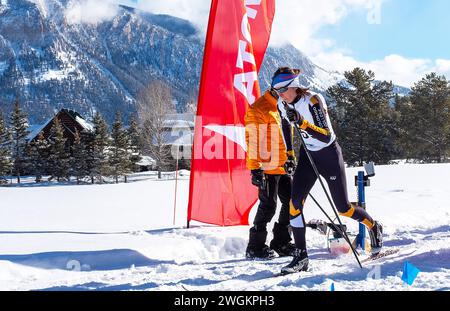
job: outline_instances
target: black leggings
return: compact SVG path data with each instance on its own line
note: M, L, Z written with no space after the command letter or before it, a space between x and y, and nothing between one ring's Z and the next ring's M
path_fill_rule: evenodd
M341 215L348 217L363 223L370 229L373 227L373 220L369 214L362 208L351 204L348 198L345 169L341 148L336 141L333 144L319 151L309 151L319 173L327 182L334 204ZM290 210L290 222L293 229L294 237L296 244L298 248L306 249L305 240L305 228L303 212L304 202L311 189L315 184L317 177L304 149L302 145L300 152L297 168L294 175L292 189L292 196Z
M254 226L260 229L257 230L266 230L266 226L272 219L276 212L277 204L277 197L279 197L282 204L278 220L279 224L285 226L289 225L289 205L291 198L291 177L288 175L266 175L267 181L267 189L263 190L259 190L259 198L260 202L254 221Z
M291 237L289 231L290 216L289 215L289 206L291 198L291 189L292 181L290 175L265 175L267 179L267 189L259 190L259 197L260 203L258 207L256 215L253 222L254 226L250 230L250 232L248 248L255 250L261 250L265 245L267 234L267 225L272 219L276 212L277 204L278 197L282 203L279 215L278 222L274 224L273 233L273 238L272 242L277 245L285 245L291 241Z

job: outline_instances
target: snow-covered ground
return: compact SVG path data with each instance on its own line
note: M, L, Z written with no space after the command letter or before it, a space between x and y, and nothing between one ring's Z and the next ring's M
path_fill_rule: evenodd
M368 211L385 225L385 249L400 248L399 253L364 265L364 269L360 269L352 255L333 256L327 252L325 237L314 231L307 231L311 270L301 274L272 278L268 277L289 262L290 258L278 258L269 262L244 260L244 254L248 237L248 226L230 227L218 227L195 224L189 229L184 228L186 223L189 177L186 171L179 177L175 216L174 211L175 180L171 179L157 181L154 175L142 174L126 184L38 186L18 187L0 187L0 290L242 290L328 290L333 281L337 290L450 290L450 164L418 165L379 166L366 195ZM414 284L408 287L400 280L404 262L408 261L421 270ZM324 219L317 207L308 200L305 213L307 219ZM357 169L348 169L347 174L350 197L356 201L356 188L352 185ZM325 197L317 184L312 193L323 205L327 206ZM256 206L250 216L252 220L256 211ZM357 226L352 223L351 228L356 230ZM379 277L368 278L368 274Z

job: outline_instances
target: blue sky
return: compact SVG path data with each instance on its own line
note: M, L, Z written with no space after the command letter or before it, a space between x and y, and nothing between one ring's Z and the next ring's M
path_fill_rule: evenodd
M315 63L328 70L347 71L358 66L374 72L377 79L391 81L399 85L409 87L431 72L436 72L450 79L450 24L448 16L450 12L450 1L442 0L277 0L277 10L273 26L271 42L276 45L288 41L309 56Z
M381 4L380 24L371 24L367 22L367 11L362 9L354 11L344 18L339 24L323 26L317 34L318 37L331 38L337 42L337 47L347 50L356 58L361 61L369 61L382 58L391 54L398 54L410 58L450 58L450 1L446 0L388 0Z

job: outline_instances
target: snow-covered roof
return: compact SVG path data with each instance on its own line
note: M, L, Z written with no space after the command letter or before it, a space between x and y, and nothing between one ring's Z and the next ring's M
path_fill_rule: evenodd
M135 163L140 166L151 166L156 164L156 161L152 158L149 156L141 156L141 160L139 162Z
M54 118L50 118L44 123L40 125L30 125L28 128L29 134L27 137L27 141L29 142L39 135L39 134L53 119Z
M90 123L82 118L78 116L76 116L75 119L84 129L90 132L93 132L94 130L94 126Z
M194 122L195 118L195 115L192 113L178 113L174 114L168 114L166 117L167 120L176 120L185 121Z
M194 128L194 123L193 121L179 120L166 120L164 121L164 125L165 127L178 128Z
M165 119L164 124L165 127L176 128L194 128L194 125L195 115L191 113L182 113L178 114L168 114Z
M189 146L193 144L194 133L193 131L185 132L187 131L182 131L179 133L175 133L171 131L167 131L163 133L163 140L165 145ZM153 143L156 144L155 140Z

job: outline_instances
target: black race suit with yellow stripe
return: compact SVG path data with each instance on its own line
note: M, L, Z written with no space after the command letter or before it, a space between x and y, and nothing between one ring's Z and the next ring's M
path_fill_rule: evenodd
M325 101L321 95L309 91L307 95L297 99L290 106L296 109L304 119L300 126L305 143L320 174L327 182L334 204L341 215L351 218L366 225L370 230L373 226L374 222L370 215L362 208L351 204L348 199L345 168L342 151L338 143L330 122ZM297 248L306 249L305 234L305 226L303 214L303 209L305 201L310 191L317 179L317 177L305 151L303 145L300 150L297 167L293 179L290 209L290 223L292 227L295 243ZM283 119L286 115L286 110L280 107L280 109ZM279 106L284 106L284 103L280 103Z

